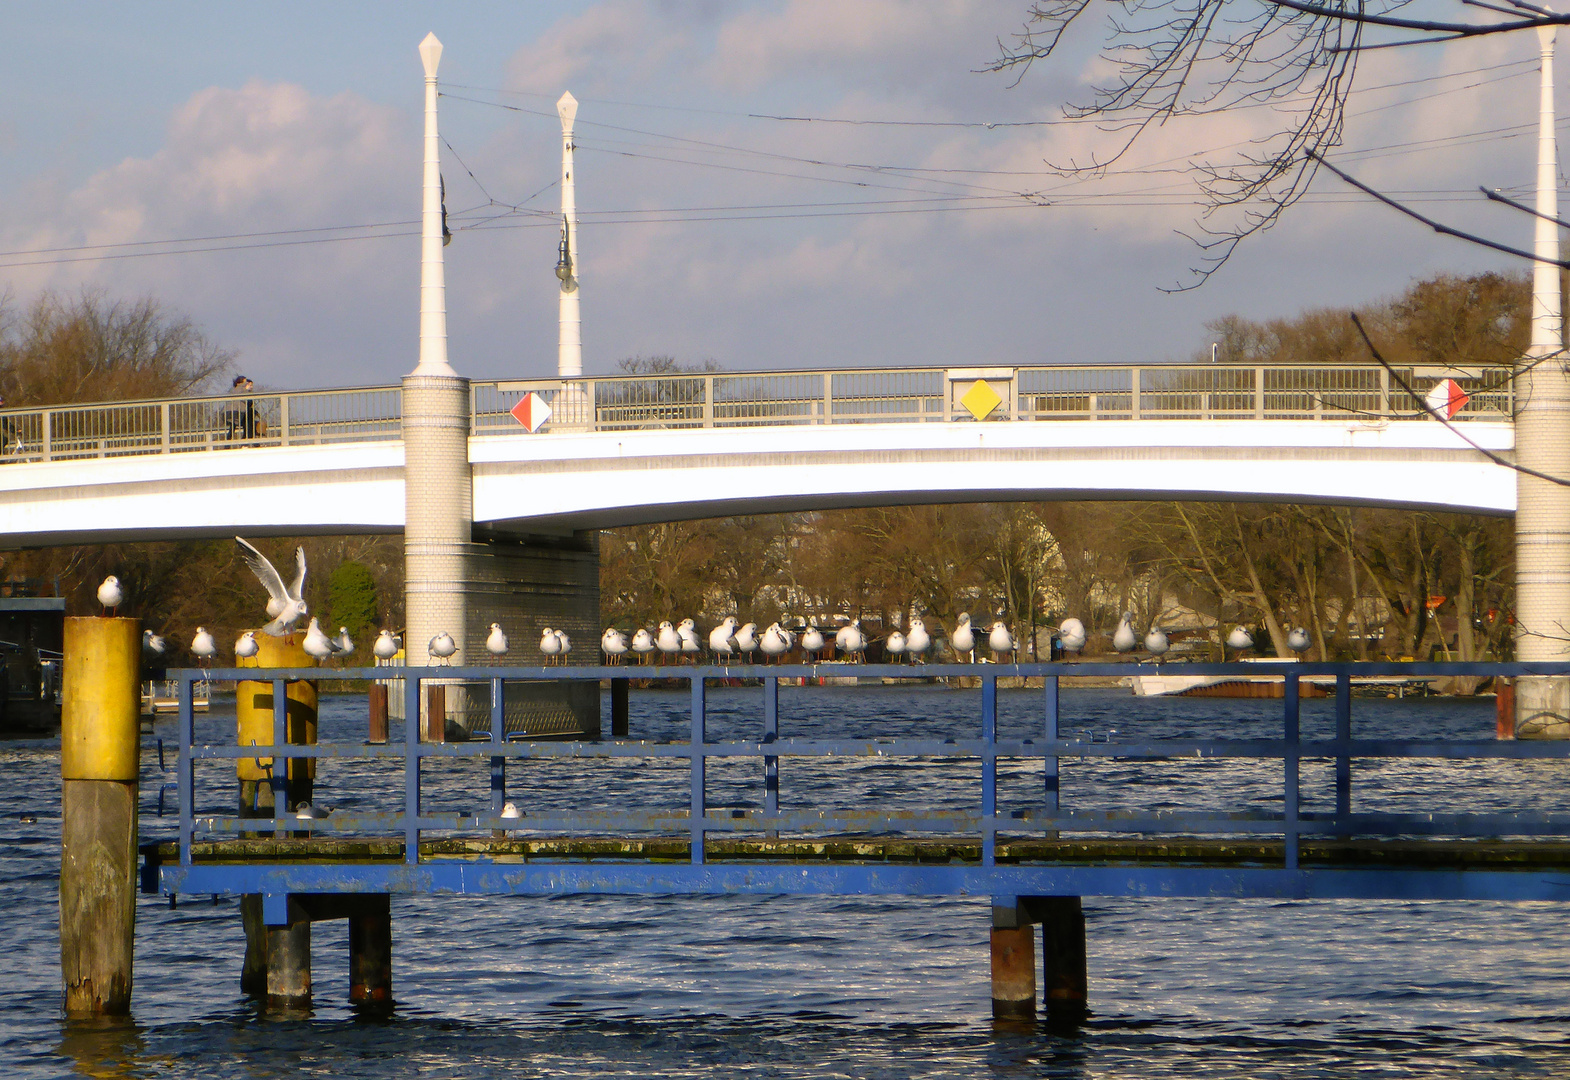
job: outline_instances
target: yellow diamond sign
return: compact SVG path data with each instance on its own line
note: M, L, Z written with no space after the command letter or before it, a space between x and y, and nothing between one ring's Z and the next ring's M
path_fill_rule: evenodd
M979 380L958 400L977 421L985 420L1003 400L997 392L993 390L987 382Z

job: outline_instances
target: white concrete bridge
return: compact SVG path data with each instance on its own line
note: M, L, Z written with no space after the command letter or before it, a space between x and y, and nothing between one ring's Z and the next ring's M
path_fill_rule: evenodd
M651 521L848 506L1019 499L1188 498L1359 504L1512 513L1516 476L1468 445L1461 435L1508 458L1514 450L1510 382L1486 372L1410 369L1401 373L1420 394L1440 378L1456 378L1474 392L1454 431L1426 416L1380 367L1161 366L1138 368L1076 367L861 370L744 374L696 374L584 380L556 402L587 401L574 424L550 423L530 434L509 412L530 391L557 401L560 381L473 383L469 445L475 527L501 534L550 533ZM405 510L400 389L378 388L0 411L0 546L211 536L401 531ZM987 416L978 423L965 401Z

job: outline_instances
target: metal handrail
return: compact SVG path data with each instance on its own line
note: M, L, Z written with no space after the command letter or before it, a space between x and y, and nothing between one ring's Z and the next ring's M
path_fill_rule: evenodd
M510 410L528 393L536 393L558 409L542 432L650 430L843 424L976 422L964 399L977 382L985 382L998 400L987 421L1222 420L1325 420L1374 424L1430 419L1378 366L1209 365L989 367L985 368L864 369L693 373L586 378L567 384L551 379L478 381L471 384L471 435L479 437L523 432ZM401 438L401 387L392 386L49 406L45 408L0 410L0 463L396 440ZM1399 368L1414 390L1422 394L1443 378L1455 379L1472 395L1455 419L1508 421L1514 414L1513 386L1500 369ZM560 396L565 384L583 392L568 405Z
M818 665L660 667L403 667L406 726L403 744L370 745L359 742L288 744L286 733L286 679L375 679L386 669L273 669L274 735L269 746L195 745L193 686L203 679L243 679L258 674L254 669L171 671L181 687L179 722L179 863L190 869L196 835L271 829L333 834L374 832L403 839L405 865L422 866L421 830L554 830L578 836L623 832L690 836L690 863L703 865L708 835L788 832L851 835L961 834L979 839L981 868L993 868L999 834L1130 833L1165 836L1280 836L1285 870L1298 869L1301 838L1319 836L1491 838L1503 835L1570 837L1570 814L1545 812L1353 813L1353 761L1368 759L1570 759L1570 742L1354 738L1351 689L1353 675L1478 676L1570 674L1570 663L1299 663L1279 672L1284 684L1281 734L1274 738L1232 739L1127 737L1105 743L1065 737L1060 727L1059 677L1129 672L1129 665L1104 663L989 665L834 665L833 673L888 680L979 675L979 737L896 737L798 738L780 730L779 679L824 674ZM257 758L383 758L402 763L405 791L401 813L339 813L328 819L244 818L226 812L197 812L196 761ZM1280 761L1280 813L1070 810L1059 784L1060 760L1093 757L1162 761L1186 758ZM507 682L632 678L682 679L690 685L690 737L684 741L512 741L503 732ZM888 759L939 758L980 763L973 809L960 811L815 808L781 808L779 759L857 757ZM510 820L500 817L507 795L506 762L558 757L589 759L687 759L691 766L690 802L682 808L531 812ZM489 682L492 720L488 739L461 743L423 742L421 731L422 683L456 679ZM422 761L441 758L489 758L491 765L486 813L439 813L422 808ZM711 742L706 729L708 682L736 678L759 680L757 738ZM764 803L746 808L712 807L705 765L710 759L758 758L764 774ZM998 737L998 680L1019 676L1042 677L1041 721L1036 738ZM1335 730L1331 739L1304 740L1300 731L1300 682L1316 674L1335 680ZM1040 763L1042 782L1027 811L999 811L998 760ZM1302 759L1326 759L1334 768L1333 805L1325 812L1304 811L1299 768ZM1184 664L1199 674L1258 675L1255 664ZM274 806L287 806L286 770L273 768ZM231 806L226 780L222 794L202 801Z

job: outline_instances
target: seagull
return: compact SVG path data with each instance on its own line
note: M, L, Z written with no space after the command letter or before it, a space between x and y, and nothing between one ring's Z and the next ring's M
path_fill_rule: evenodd
M294 815L297 820L319 820L328 817L332 812L330 808L313 806L310 802L303 802L296 807Z
M995 620L990 629L988 639L989 647L993 653L993 659L996 663L1000 654L1014 654L1014 658L1017 662L1016 644L1007 626L1000 620Z
M1237 625L1229 634L1226 640L1226 646L1240 652L1252 648L1255 643L1250 633L1243 626Z
M1306 629L1299 627L1294 629L1287 635L1287 647L1300 654L1307 651L1313 642Z
M447 661L457 652L457 645L450 633L443 631L432 638L428 644L428 653L432 656Z
M702 645L693 619L685 618L675 627L680 641L680 652L688 656L694 657L701 652Z
M631 643L631 648L639 657L640 663L647 663L649 654L657 650L657 646L654 639L647 628L639 627L634 634Z
M513 802L509 801L504 804L499 816L503 819L517 819L522 817L521 812Z
M115 613L119 605L123 602L124 596L119 580L115 575L108 575L99 587L96 595L98 600L105 610L103 614L110 615Z
M320 628L316 617L312 617L309 623L303 646L306 653L319 661L330 657L340 651L337 645Z
M766 657L778 658L788 651L789 644L779 624L775 622L766 629L760 641L760 647Z
M1087 640L1087 635L1084 625L1079 619L1071 617L1064 620L1059 629L1059 638L1062 649L1067 652L1072 652L1077 654L1083 650Z
M296 547L297 572L294 580L286 587L279 573L260 551L242 538L235 536L244 560L270 595L266 610L273 621L262 627L262 631L272 636L279 637L291 632L295 622L309 613L303 594L306 571L306 560L303 547Z
M912 617L909 622L909 628L906 637L906 649L913 660L921 659L924 663L924 656L931 646L931 638L925 627L924 620L919 617Z
M866 662L867 639L861 628L859 619L853 619L850 624L843 628L843 648L848 657L854 658L859 656L862 662Z
M749 622L743 625L736 631L735 638L738 651L747 655L750 664L753 654L758 648L759 642L756 623Z
M1145 649L1153 656L1158 658L1164 655L1169 649L1169 643L1168 636L1162 628L1153 624L1144 641Z
M959 614L955 629L950 638L952 647L957 656L967 656L973 661L976 641L974 632L971 626L969 614L963 612Z
M156 634L151 629L144 629L142 645L144 656L151 660L163 656L166 650L166 642L164 638Z
M492 655L501 656L507 653L509 646L507 637L499 623L491 623L490 632L486 640L486 648Z
M708 634L709 651L717 658L723 656L728 659L733 653L740 651L735 633L739 621L733 616L728 616Z
M885 641L885 650L889 657L893 658L893 662L898 662L898 658L904 655L907 649L907 639L897 628L888 634Z
M235 641L234 652L237 658L248 658L256 656L259 651L259 644L255 636L255 631L247 630Z
M1138 640L1132 625L1133 612L1124 612L1112 639L1113 647L1120 653L1132 652L1137 646Z
M399 646L389 629L382 629L372 648L373 653L377 658L385 660L392 659L398 651Z
M681 639L672 623L668 620L660 622L656 639L658 649L667 658L673 657L681 651Z
M614 627L608 627L602 635L601 648L612 664L620 663L622 658L627 652L629 647L627 637Z
M192 654L203 660L209 660L217 654L218 649L212 634L203 627L198 625L197 631L191 645L190 650Z
M557 641L559 649L559 662L565 663L568 654L572 648L570 639L564 631L558 629L554 631L554 635Z
M338 636L332 639L336 651L346 653L352 653L354 650L354 643L347 630L347 626L340 626L340 632Z
M805 655L810 657L815 662L820 659L820 655L825 645L825 640L821 632L809 622L804 628L801 638L801 646Z

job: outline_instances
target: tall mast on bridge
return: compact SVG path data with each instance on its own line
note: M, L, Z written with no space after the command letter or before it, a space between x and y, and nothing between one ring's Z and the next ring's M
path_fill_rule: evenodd
M472 479L468 456L470 421L470 384L448 364L446 325L437 74L443 45L430 33L418 46L425 73L425 112L419 350L418 366L402 382L402 425L405 459L406 664L429 664L428 642L441 631L452 635L458 647L453 664L468 660L464 596L465 547L471 542Z
M1566 371L1558 266L1551 261L1560 259L1558 226L1552 220L1558 213L1553 63L1556 27L1537 28L1541 57L1538 156L1531 337L1527 356L1518 369L1515 387L1516 415L1516 461L1521 465L1553 477L1570 478L1570 378ZM1516 557L1517 658L1523 661L1552 661L1570 658L1570 488L1517 472ZM1516 700L1517 732L1524 736L1570 738L1570 678L1548 677L1520 679Z
M556 273L560 281L558 373L562 386L554 412L558 427L586 425L589 420L586 388L579 382L583 374L579 280L580 264L575 189L575 169L573 132L578 103L570 92L565 92L556 104L562 127L562 169L561 173L562 229Z

